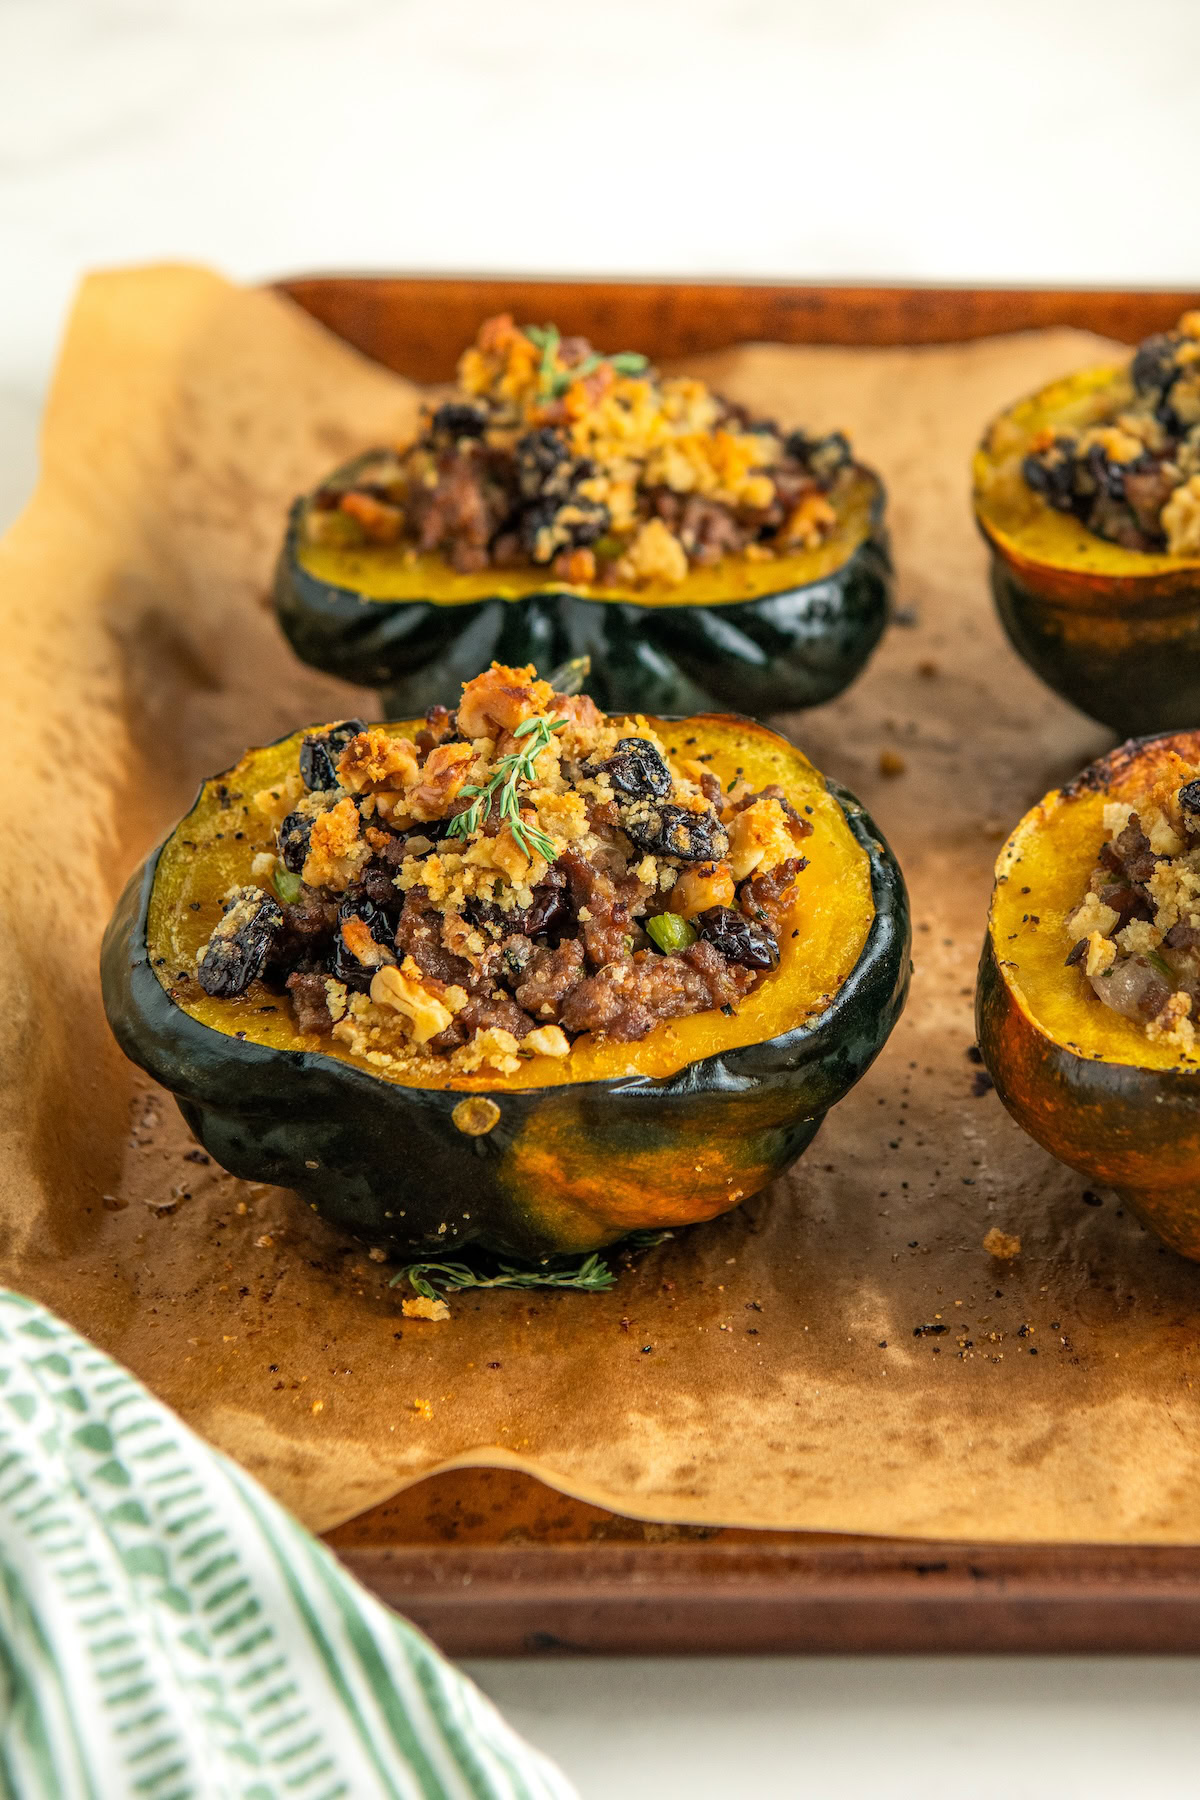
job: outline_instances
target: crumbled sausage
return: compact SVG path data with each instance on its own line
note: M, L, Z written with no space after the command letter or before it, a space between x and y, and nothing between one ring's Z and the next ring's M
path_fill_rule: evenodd
M297 1029L301 1034L325 1036L332 1032L333 1022L327 1003L326 975L314 972L294 972L287 978L286 987L292 1001Z
M516 1000L526 1013L539 1020L559 1020L565 1002L584 977L584 947L577 939L567 939L554 949L531 947L531 954L524 966L521 980L515 991Z

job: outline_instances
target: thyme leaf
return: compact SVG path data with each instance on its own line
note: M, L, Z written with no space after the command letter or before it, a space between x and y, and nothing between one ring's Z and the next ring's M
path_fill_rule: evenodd
M522 781L531 782L535 777L535 759L551 742L554 734L564 728L567 722L566 717L550 718L541 715L522 721L513 733L514 738L527 740L519 750L500 759L495 773L482 790L472 783L461 790L473 803L451 821L446 836L451 837L471 836L478 831L484 818L496 807L502 820L507 822L514 840L531 860L535 853L548 863L556 859L558 852L552 840L539 828L525 823L520 814L518 784Z
M649 360L645 355L635 352L619 352L607 356L599 352L592 352L577 364L567 369L558 369L556 364L561 338L557 325L551 323L544 326L529 325L524 327L524 335L542 352L538 373L538 393L544 398L558 399L562 397L574 381L585 378L606 362L619 374L632 375L640 373L648 367Z
M486 1274L464 1263L428 1261L407 1265L392 1278L389 1285L395 1287L407 1282L422 1298L437 1299L440 1293L489 1288L520 1289L545 1288L572 1289L588 1292L604 1292L616 1285L616 1275L597 1253L593 1253L566 1268L527 1268L501 1262L495 1274Z
M389 1287L408 1285L421 1297L435 1300L445 1293L474 1289L567 1289L592 1293L608 1292L617 1282L617 1274L601 1254L593 1253L556 1266L525 1266L499 1261L493 1274L464 1262L428 1259L404 1266L390 1280ZM670 1230L635 1230L613 1248L613 1252L647 1252L675 1235Z
M555 365L560 339L560 335L555 324L549 324L543 328L536 338L533 334L533 330L527 330L526 335L530 336L535 345L539 344L542 352L539 374L539 392L544 395L552 393L556 374Z

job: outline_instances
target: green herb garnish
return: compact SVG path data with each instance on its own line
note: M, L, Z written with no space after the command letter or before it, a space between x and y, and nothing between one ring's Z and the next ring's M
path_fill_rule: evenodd
M543 831L522 821L519 806L518 783L532 781L535 775L534 764L539 753L549 745L554 734L565 727L567 720L562 717L551 719L543 715L524 720L511 735L529 740L522 749L500 759L494 775L483 789L474 784L465 785L460 793L473 800L471 806L453 818L447 832L447 837L465 837L475 833L496 804L500 818L508 822L513 838L532 862L535 853L548 863L556 860L558 852L553 842Z
M683 951L696 942L697 933L694 927L680 915L670 912L665 912L649 919L646 924L647 933L662 952L668 954Z
M428 1261L407 1265L391 1278L389 1285L395 1287L407 1282L416 1293L427 1299L439 1298L439 1292L454 1292L466 1289L504 1288L508 1289L563 1288L602 1293L615 1285L616 1277L610 1267L595 1252L570 1267L558 1269L525 1268L501 1262L495 1274L485 1274L464 1263Z
M273 874L273 884L280 899L286 904L294 904L299 901L302 892L303 884L299 875L287 870L282 864L277 864Z
M526 327L526 335L542 352L538 378L539 392L544 396L552 395L556 376L555 365L560 339L557 327L551 323L542 328Z
M639 352L621 352L608 356L593 351L579 363L568 369L559 369L555 366L561 339L558 328L553 323L542 326L525 326L524 333L542 353L538 376L539 391L543 397L560 399L573 382L592 373L604 363L608 363L618 374L631 375L640 373L648 367L648 358Z
M499 1261L493 1274L464 1262L426 1260L402 1267L388 1284L393 1288L406 1283L426 1299L436 1299L443 1293L474 1289L517 1289L554 1288L596 1293L610 1291L618 1277L603 1256L593 1253L568 1262L558 1258L557 1266L522 1266ZM652 1229L632 1232L609 1252L647 1252L675 1235L670 1230Z

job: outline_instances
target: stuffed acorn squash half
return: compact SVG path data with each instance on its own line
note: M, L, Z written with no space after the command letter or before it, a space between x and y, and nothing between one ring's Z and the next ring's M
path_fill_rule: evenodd
M1052 792L1022 820L1000 854L977 994L979 1046L1000 1098L1019 1123L1051 1153L1099 1184L1113 1187L1171 1248L1200 1261L1200 757L1200 731L1129 741L1095 763L1067 787Z
M200 1142L233 1174L293 1187L322 1214L374 1242L441 1251L471 1242L528 1258L595 1249L638 1228L678 1226L714 1217L763 1187L794 1160L882 1047L903 1005L909 974L908 906L899 867L864 811L781 737L743 718L605 717L587 697L557 694L531 670L496 667L466 685L456 714L436 707L423 722L374 727L344 720L248 752L234 768L204 784L194 808L130 881L105 938L101 976L109 1021L124 1051L173 1093Z
M1178 330L1148 338L1126 364L1092 368L1054 383L1003 413L988 429L974 463L976 519L990 547L992 588L1002 622L1015 649L1052 689L1093 717L1125 735L1200 725L1200 311L1185 315Z
M885 627L891 579L880 478L855 460L841 433L810 439L724 401L696 379L659 377L638 354L601 355L550 327L518 329L508 317L489 320L462 359L456 396L425 413L419 440L402 450L369 451L294 504L276 576L275 607L290 644L304 661L356 684L380 688L388 716L404 716L445 701L488 659L547 667L587 654L593 698L604 707L678 713L725 705L754 714L815 705L840 692L862 669Z

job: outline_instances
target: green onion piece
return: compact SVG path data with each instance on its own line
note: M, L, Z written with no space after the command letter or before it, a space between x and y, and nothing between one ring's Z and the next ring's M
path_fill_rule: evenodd
M696 941L697 933L691 924L680 915L670 912L665 912L648 919L646 926L647 933L662 952L668 954L680 952L686 949Z
M648 366L648 357L640 353L627 352L621 352L613 355L608 359L615 370L622 374L638 374Z
M282 864L277 864L273 877L273 883L280 899L286 904L295 904L300 898L303 886L300 876L284 868Z

